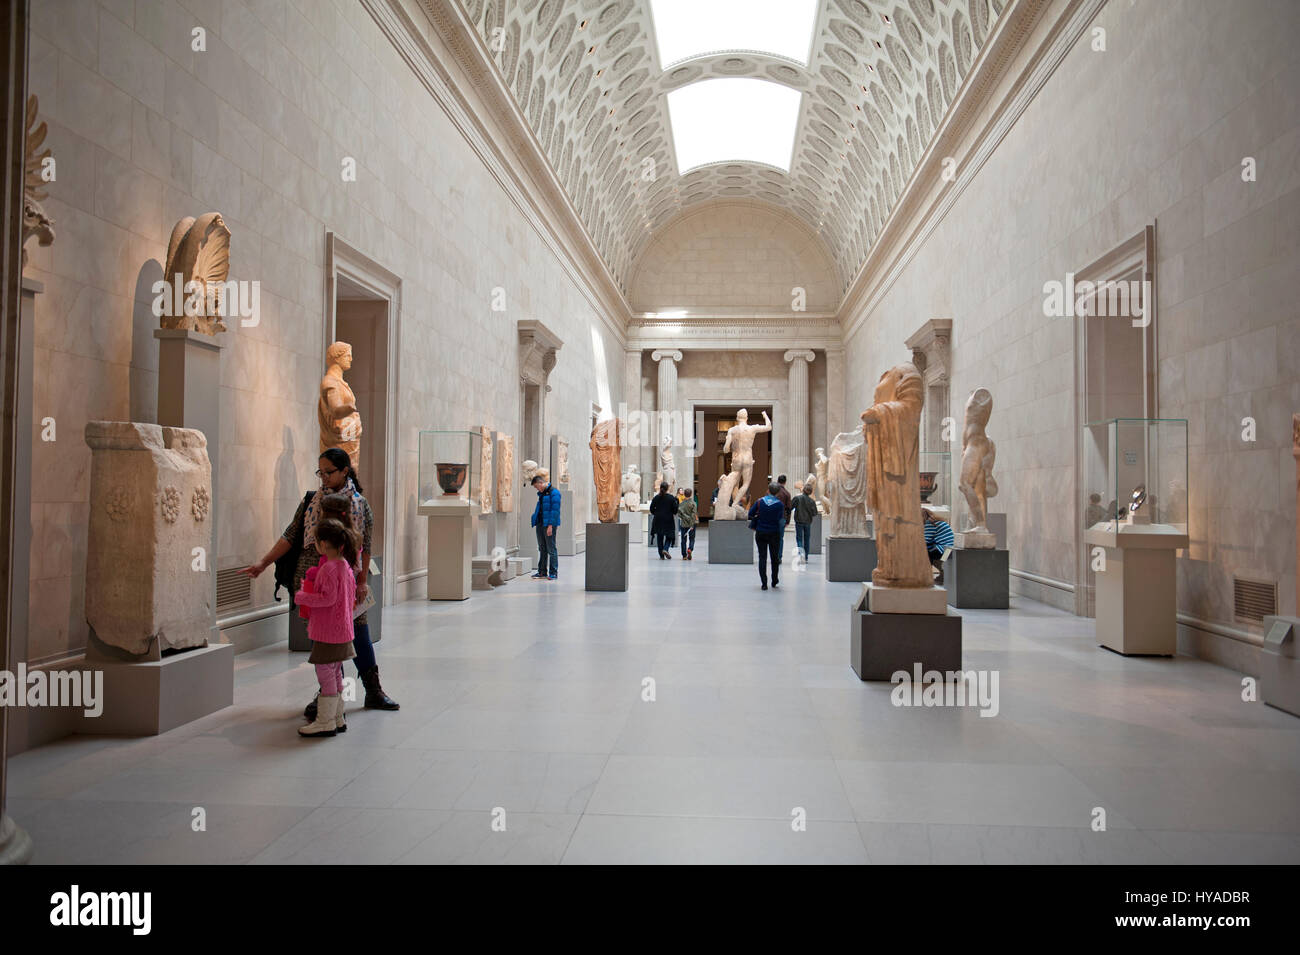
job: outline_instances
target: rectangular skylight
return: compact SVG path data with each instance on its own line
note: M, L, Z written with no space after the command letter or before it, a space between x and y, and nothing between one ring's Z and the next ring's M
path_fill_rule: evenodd
M721 78L700 81L669 92L667 98L679 175L701 165L729 161L747 161L761 163L789 172L801 100L800 91L778 83L749 78Z
M759 51L787 58L807 66L818 9L818 0L650 0L661 70L678 61L708 53L741 50Z

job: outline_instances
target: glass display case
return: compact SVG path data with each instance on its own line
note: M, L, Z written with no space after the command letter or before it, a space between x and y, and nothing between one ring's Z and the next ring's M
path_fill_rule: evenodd
M1083 439L1084 483L1081 502L1084 528L1088 542L1120 547L1119 535L1186 535L1188 506L1188 452L1186 419L1117 418L1085 425Z
M922 506L930 508L943 519L952 524L952 506L953 484L950 452L923 452L919 453L918 458ZM958 528L953 524L954 532Z
M443 502L477 500L481 483L481 434L477 431L420 431L419 436L418 467L418 505L428 505Z

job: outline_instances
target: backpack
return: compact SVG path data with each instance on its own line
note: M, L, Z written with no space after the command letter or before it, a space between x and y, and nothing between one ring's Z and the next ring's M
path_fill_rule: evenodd
M304 546L305 525L299 531L289 550L274 562L274 571L275 587L272 595L276 601L280 602L279 591L282 586L287 592L292 594L296 571ZM313 499L315 492L310 490L305 495L301 506L305 509Z

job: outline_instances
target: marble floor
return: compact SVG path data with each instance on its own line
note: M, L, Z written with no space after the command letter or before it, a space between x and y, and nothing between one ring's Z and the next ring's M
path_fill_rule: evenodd
M346 736L305 742L295 732L315 683L304 656L271 646L236 658L236 706L154 739L74 738L15 757L9 764L9 811L34 837L38 863L305 863L345 859L367 863L833 862L838 863L1300 863L1300 720L1261 704L1241 702L1240 675L1196 660L1125 659L1095 646L1092 622L1016 597L1010 611L964 611L965 667L999 672L999 713L989 719L974 708L894 707L889 684L861 684L848 665L848 607L858 585L827 583L819 556L802 573L788 568L779 591L760 592L754 567L708 565L706 533L692 562L663 561L635 544L627 594L586 594L581 558L563 558L557 583L520 579L461 603L410 602L386 609L379 658L385 686L403 705L398 714L351 709ZM1105 811L1105 832L1091 828L1098 806ZM642 701L645 679L654 679L654 702ZM192 827L198 806L205 810L206 831Z

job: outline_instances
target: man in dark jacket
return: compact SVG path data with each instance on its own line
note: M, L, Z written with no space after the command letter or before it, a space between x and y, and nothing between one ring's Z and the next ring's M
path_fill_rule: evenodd
M785 506L777 495L780 485L774 482L769 484L768 493L753 504L748 511L748 518L755 531L755 538L758 549L758 564L762 590L768 590L767 575L768 558L771 557L773 589L778 586L780 562L779 543L785 527Z
M652 499L649 510L652 517L651 533L654 535L660 559L672 559L669 551L676 538L675 516L679 510L678 500L668 492L669 485L663 481L659 487L659 493Z
M797 548L806 560L810 550L811 530L813 522L818 512L816 503L805 489L793 498L793 514Z
M536 530L539 555L538 570L531 579L542 579L557 580L558 564L556 530L561 524L561 493L549 483L549 472L541 468L532 479L532 486L538 493L538 502L531 519L531 524Z
M790 520L793 502L792 497L786 487L787 477L784 473L777 478L779 489L776 495L782 502L784 509L784 519L782 527L782 533L778 543L778 557L783 556L784 531Z

